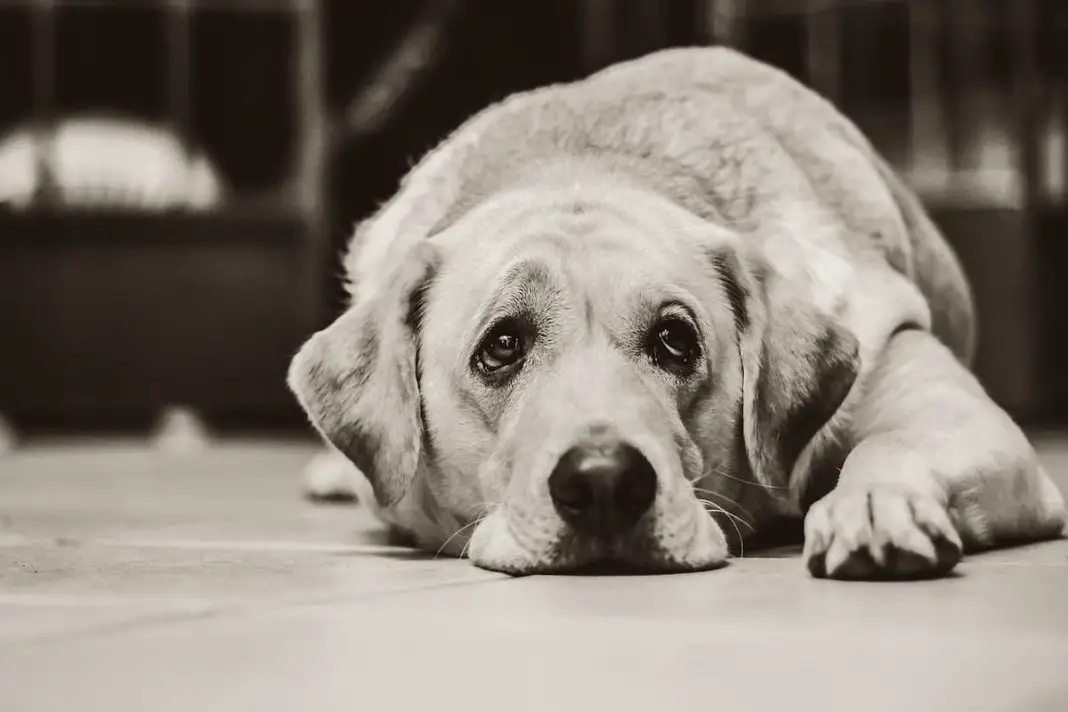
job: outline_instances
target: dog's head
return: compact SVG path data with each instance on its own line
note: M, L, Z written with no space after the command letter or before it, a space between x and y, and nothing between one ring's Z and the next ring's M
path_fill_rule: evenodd
M292 363L290 384L318 430L368 477L381 505L396 505L417 485L432 493L433 503L470 525L456 542L479 566L516 573L570 570L605 560L648 571L713 568L728 557L728 542L770 492L785 490L802 449L840 406L856 376L856 340L801 300L792 299L785 285L737 234L702 221L645 190L598 185L595 190L524 188L494 195L432 237L382 262L386 268L338 321L311 338Z

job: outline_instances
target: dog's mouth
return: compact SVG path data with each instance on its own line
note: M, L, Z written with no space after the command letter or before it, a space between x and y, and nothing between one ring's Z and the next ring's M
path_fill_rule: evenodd
M675 561L664 561L652 560L645 562L639 562L606 558L592 561L569 568L559 569L551 569L542 573L559 575L596 576L602 577L609 576L642 576L693 573L718 569L726 565L726 559L719 561L710 562L696 566L688 565Z
M482 561L472 556L472 562L481 568L517 576L537 575L588 576L643 576L693 573L717 569L726 565L728 558L708 558L697 563L661 556L639 556L617 557L609 555L590 558L580 558L565 554L535 562L529 561L503 562L499 561Z
M468 552L472 563L481 568L513 575L531 575L535 574L621 576L672 574L713 570L725 566L729 555L727 544L720 527L701 507L689 515L680 514L663 522L651 518L624 535L604 536L577 533L562 523L546 520L520 527L503 511L499 510L482 521L472 535Z

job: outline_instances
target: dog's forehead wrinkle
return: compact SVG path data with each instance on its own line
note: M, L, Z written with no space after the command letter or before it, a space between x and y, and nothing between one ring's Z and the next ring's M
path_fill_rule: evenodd
M526 256L507 263L500 275L492 280L489 291L483 299L477 311L480 323L492 318L499 313L506 314L513 314L539 300L550 300L558 288L552 270L544 260L531 256Z
M582 297L583 319L583 323L586 329L591 330L595 327L595 309L594 302L590 295L587 294Z
M497 289L505 289L514 288L513 295L520 295L528 293L537 287L552 287L554 280L552 271L543 259L526 258L512 264L508 268L498 284Z

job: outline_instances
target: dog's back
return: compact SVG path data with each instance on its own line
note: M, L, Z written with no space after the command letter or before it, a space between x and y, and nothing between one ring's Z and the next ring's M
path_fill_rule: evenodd
M523 181L547 163L565 158L619 164L629 174L704 219L731 224L749 235L765 237L790 232L780 246L779 267L811 283L812 299L832 306L849 298L835 269L875 260L908 278L924 296L932 329L963 361L969 361L974 347L975 329L971 294L958 261L915 198L857 128L826 101L784 73L726 48L688 48L667 50L609 68L580 81L517 94L471 119L411 171L396 199L364 225L353 242L348 264L350 278L358 290L362 275L377 269L387 253L447 227L490 193ZM408 222L401 245L395 244L395 220ZM804 242L803 258L789 245ZM399 205L420 207L401 216Z

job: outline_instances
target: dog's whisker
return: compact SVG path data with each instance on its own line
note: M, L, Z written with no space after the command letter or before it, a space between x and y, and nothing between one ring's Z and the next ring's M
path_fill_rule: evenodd
M459 535L466 530L480 523L485 517L480 517L460 527L450 536L444 542L435 553L433 558L436 560L449 544Z
M743 516L730 512L721 505L711 500L698 498L698 501L704 506L707 511L721 513L735 521L742 524L751 530L755 531L755 527L754 523L750 521Z
M455 531L441 546L435 554L434 559L438 558L442 551L448 546L451 541L467 529L476 527L491 515L495 509L499 507L501 503L495 502L484 502L476 507L476 513L475 518ZM470 536L462 548L458 558L464 558L470 546Z
M698 501L705 507L706 511L721 513L734 521L742 524L752 531L755 531L755 525L743 517L728 511L716 503L709 500L699 499Z
M694 492L702 495L721 498L744 514L748 516L750 519L755 521L756 517L748 510L737 501L725 494L702 488L697 487L693 487Z
M706 499L698 498L699 502L706 506L706 509L711 508L735 519L743 523L747 526L752 528L753 525L751 521L745 517L736 513L731 512L715 501Z
M463 546L459 555L459 558L464 558L467 556L469 549L471 545L471 539L469 536L468 539ZM477 525L482 523L489 515L489 513L476 519L472 524L477 527Z
M730 522L735 531L738 538L739 548L739 557L744 557L744 538L734 517L731 517L728 513L721 509L717 509L722 513L727 515Z
M739 557L744 559L744 539L736 521L737 517L733 515L715 503L707 500L701 500L702 503L706 505L706 510L713 512L718 512L726 515L732 526L735 530L738 538L739 546ZM743 521L742 524L749 524Z
M742 478L730 474L717 468L709 467L708 470L711 474L747 485L760 488L774 490L788 490L789 486L767 485Z
M717 497L722 501L736 509L742 514L744 514L751 521L756 521L756 517L752 513L739 503L728 496L718 493L706 493L706 496L712 496Z

